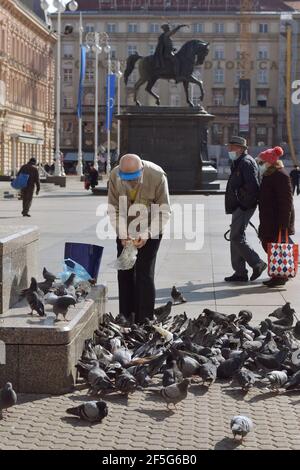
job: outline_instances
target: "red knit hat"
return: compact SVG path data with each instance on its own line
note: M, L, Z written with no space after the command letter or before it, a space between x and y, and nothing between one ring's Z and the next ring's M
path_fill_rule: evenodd
M275 164L284 153L284 151L281 147L277 146L277 147L270 149L267 150L259 154L259 159L265 162L267 162L273 165L274 164Z

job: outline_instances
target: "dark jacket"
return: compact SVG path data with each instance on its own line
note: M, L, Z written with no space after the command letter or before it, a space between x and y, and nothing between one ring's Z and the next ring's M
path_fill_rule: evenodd
M298 189L299 192L300 172L300 171L296 169L294 169L290 172L290 176L292 183L292 185Z
M254 208L257 206L259 190L259 183L258 168L254 159L249 154L244 154L232 163L230 176L227 184L225 198L225 209L227 214L231 214L238 208L245 210Z
M26 189L26 191L34 193L34 187L36 184L36 189L39 193L40 189L40 185L39 174L37 167L33 164L27 163L21 167L18 173L18 174L22 173L29 174L29 177Z
M265 175L262 180L259 197L259 215L260 219L259 234L260 239L263 240L273 242L277 241L280 228L284 229L288 228L289 235L295 234L295 229L294 225L295 221L295 216L291 183L289 176L285 170L282 168L276 170L270 174Z

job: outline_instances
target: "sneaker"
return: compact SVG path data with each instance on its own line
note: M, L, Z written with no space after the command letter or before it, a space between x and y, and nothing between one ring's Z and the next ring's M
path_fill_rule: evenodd
M263 282L263 285L269 288L278 287L276 286L281 286L285 285L288 280L289 279L279 278L271 278L270 280Z
M253 270L253 273L250 279L252 281L254 281L260 277L264 270L265 271L267 268L267 264L265 262L261 261Z
M31 217L31 215L29 214L22 214L24 218L25 217Z
M232 276L224 278L225 282L248 282L248 276L238 276L237 274L233 274Z

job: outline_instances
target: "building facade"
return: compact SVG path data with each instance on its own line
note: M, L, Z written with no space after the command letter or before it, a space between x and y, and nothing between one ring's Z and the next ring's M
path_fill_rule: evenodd
M54 139L54 58L53 51L56 41L56 36L48 30L42 21L20 2L11 0L1 0L0 7L0 175L11 175L32 156L36 157L39 162L51 161L53 157Z
M250 78L251 84L249 142L251 146L268 146L284 142L286 138L283 103L285 99L285 87L280 86L285 74L285 51L282 36L282 19L286 12L293 12L293 8L280 1L244 1L230 0L225 1L209 0L91 0L78 2L83 16L84 38L87 32L105 32L109 35L113 61L119 59L124 70L128 56L136 52L143 56L153 54L163 23L168 22L172 25L183 24L190 25L173 36L174 46L178 49L188 40L199 39L210 42L210 52L204 65L196 69L195 74L204 81L205 98L203 103L206 109L216 117L209 134L209 145L222 146L227 142L230 135L239 133L239 78ZM73 26L73 33L63 36L62 66L62 122L61 147L66 152L77 149L78 141L76 111L79 75L79 11L74 13L68 12L63 15L63 29L68 25ZM95 85L95 56L89 51L83 99L83 150L93 152ZM162 106L187 106L182 84L159 80L153 90L160 95ZM105 144L106 135L103 127L105 103L105 75L107 71L107 57L102 53L99 62L100 86L99 126L100 144ZM133 105L133 87L138 78L138 72L135 68L126 88L122 80L121 106ZM141 89L139 99L145 105L155 105L154 99ZM194 84L191 91L195 105L199 103L200 90ZM113 141L117 139L113 129Z

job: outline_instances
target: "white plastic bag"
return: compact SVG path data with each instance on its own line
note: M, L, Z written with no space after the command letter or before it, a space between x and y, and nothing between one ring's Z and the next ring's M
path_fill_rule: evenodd
M115 269L120 270L129 270L133 268L136 262L138 251L137 247L132 243L134 242L129 242L127 246L124 247L121 254L117 259L112 265Z

